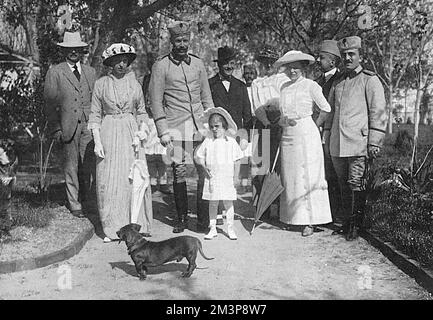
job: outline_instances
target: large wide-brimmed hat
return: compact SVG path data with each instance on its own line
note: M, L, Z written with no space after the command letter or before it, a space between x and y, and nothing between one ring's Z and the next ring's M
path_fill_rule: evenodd
M279 67L286 64L298 61L305 61L309 64L311 64L315 63L315 58L312 56L303 52L295 50L290 50L275 62L275 67Z
M238 129L236 124L231 116L228 112L228 111L223 108L219 107L216 107L208 109L203 113L203 116L199 119L201 120L203 124L208 124L209 119L212 114L219 114L225 118L228 124L228 126L227 130L233 135L235 135Z
M319 49L319 52L324 52L332 54L337 57L341 58L340 51L338 46L338 42L335 40L323 40L323 41Z
M215 62L226 62L231 60L235 58L236 57L236 53L234 49L230 47L226 46L218 48L217 57L217 59L212 60Z
M136 57L135 48L127 44L121 43L115 43L111 45L102 53L103 63L104 65L109 66L111 65L112 58L118 55L126 55L128 59L128 65L130 65L135 59Z
M83 41L82 42L81 37L79 32L71 32L65 31L63 39L63 42L57 43L58 46L65 48L73 48L86 47L89 45Z

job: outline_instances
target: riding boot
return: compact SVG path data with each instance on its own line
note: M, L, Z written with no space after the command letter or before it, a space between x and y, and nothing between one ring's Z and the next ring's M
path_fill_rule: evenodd
M346 240L349 241L355 240L358 236L358 231L359 227L357 224L358 219L359 215L358 210L359 201L359 197L358 192L354 191L352 191L352 196L351 213L349 219L349 226L348 231L346 235Z
M342 187L340 190L341 194L341 204L343 212L343 219L342 226L337 229L338 230L333 231L332 235L345 235L349 232L350 226L350 220L352 215L353 209L353 193L351 190L347 191L347 190L343 191Z
M175 202L177 213L177 220L176 224L173 229L173 233L179 233L183 232L186 227L187 229L187 212L188 208L187 189L186 182L182 182L180 183L173 183L173 187Z
M209 219L209 201L202 199L203 194L204 180L204 174L202 168L197 170L199 176L198 183L197 181L196 203L197 213L196 211L197 217L197 231L201 232L205 232L208 228L210 222Z

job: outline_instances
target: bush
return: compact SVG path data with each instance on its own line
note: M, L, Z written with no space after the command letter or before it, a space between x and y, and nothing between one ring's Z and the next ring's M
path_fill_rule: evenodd
M381 193L377 200L369 202L366 217L366 226L370 228L372 232L378 234L382 240L391 242L395 247L427 267L433 268L433 198L420 194L412 194L392 185L382 188Z

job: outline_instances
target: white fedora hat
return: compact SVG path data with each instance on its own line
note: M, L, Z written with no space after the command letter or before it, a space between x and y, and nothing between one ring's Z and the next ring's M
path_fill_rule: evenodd
M57 43L58 46L63 47L69 48L78 47L86 47L89 45L83 41L82 42L81 37L79 32L67 32L67 30L64 34L63 42L59 43Z
M315 63L315 59L312 55L307 54L300 51L293 50L289 51L276 61L275 64L276 68L286 64L298 61L305 61L309 63L307 64L311 64Z

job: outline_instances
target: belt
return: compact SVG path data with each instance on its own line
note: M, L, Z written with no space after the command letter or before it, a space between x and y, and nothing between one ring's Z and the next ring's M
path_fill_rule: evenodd
M106 113L105 116L109 115L113 117L113 118L120 119L121 119L133 114L132 112L120 113L120 112L118 113Z

